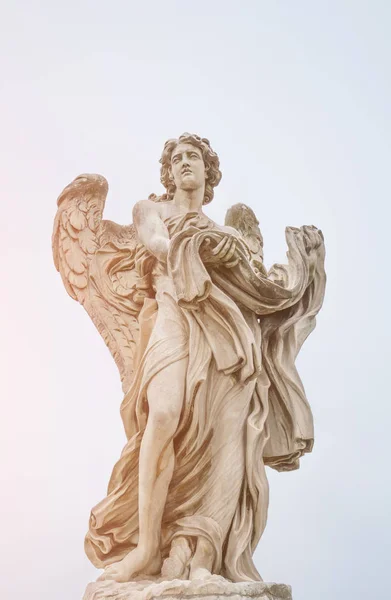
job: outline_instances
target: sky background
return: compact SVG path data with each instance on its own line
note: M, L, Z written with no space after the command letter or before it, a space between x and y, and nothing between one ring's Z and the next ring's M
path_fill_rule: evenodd
M284 226L314 224L323 229L327 251L328 292L317 325L296 361L315 415L316 439L313 454L305 457L299 471L279 474L268 469L271 491L268 526L254 556L264 580L291 583L295 600L360 600L384 597L389 576L391 487L389 461L390 394L389 389L390 302L389 297L391 7L389 0L235 0L130 2L132 1L2 1L0 33L1 209L1 402L0 470L1 492L0 596L6 600L81 600L86 585L99 574L84 556L83 545L90 509L104 496L111 471L125 441L119 410L122 395L118 373L108 350L83 309L68 297L52 261L50 239L57 197L64 186L81 172L103 173L111 185L104 217L123 224L130 223L133 203L161 190L158 160L165 140L189 130L208 138L220 156L223 178L206 213L222 224L227 207L243 201L256 211L264 235L266 266L285 260Z

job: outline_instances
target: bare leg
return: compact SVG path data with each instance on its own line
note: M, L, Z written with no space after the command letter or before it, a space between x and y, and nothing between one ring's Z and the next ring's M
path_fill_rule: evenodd
M161 530L161 523L169 486L173 473L175 459L173 447L173 437L177 428L183 404L187 357L168 366L154 377L148 387L147 395L149 408L147 423L140 448L139 467L139 541L137 547L122 560L107 567L100 579L112 579L123 582L128 581L137 574L154 574L160 572L161 560L159 551Z

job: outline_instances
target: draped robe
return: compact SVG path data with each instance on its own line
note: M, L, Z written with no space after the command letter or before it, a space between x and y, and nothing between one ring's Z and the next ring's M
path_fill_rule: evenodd
M145 300L139 319L140 335L134 379L121 405L121 414L128 440L111 476L107 497L92 510L85 546L87 555L96 567L103 567L122 558L138 543L138 477L140 445L148 417L147 388L154 376L173 362L187 358L187 368L182 413L174 438L175 464L163 515L161 539L162 557L167 557L174 537L185 536L194 551L196 539L203 536L211 543L214 553L213 572L235 581L260 580L251 557L266 525L268 501L268 485L265 473L265 464L280 470L297 469L301 455L313 448L313 424L311 412L294 362L301 345L315 324L315 317L323 300L325 277L323 268L324 250L323 244L307 253L302 230L287 229L288 266L274 266L267 277L254 272L244 243L239 240L237 250L241 260L236 267L207 268L203 263L200 248L207 238L215 246L227 233L204 215L189 213L165 219L171 242L166 266L156 261L152 274L155 298Z

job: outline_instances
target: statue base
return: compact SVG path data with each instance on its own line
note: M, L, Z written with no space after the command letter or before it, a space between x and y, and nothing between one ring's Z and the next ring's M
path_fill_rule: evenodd
M177 579L169 581L135 581L127 583L120 583L113 581L99 581L88 584L83 600L180 600L223 600L228 597L232 600L292 600L291 586L283 584L256 582L245 582L233 583L217 575L213 575L205 580L181 580Z

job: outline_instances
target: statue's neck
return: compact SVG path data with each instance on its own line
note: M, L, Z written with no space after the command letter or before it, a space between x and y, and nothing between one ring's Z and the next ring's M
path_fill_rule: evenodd
M195 190L184 190L180 189L176 191L173 198L173 202L177 207L177 208L180 213L195 212L202 212L202 209L204 197L204 188L200 188Z

